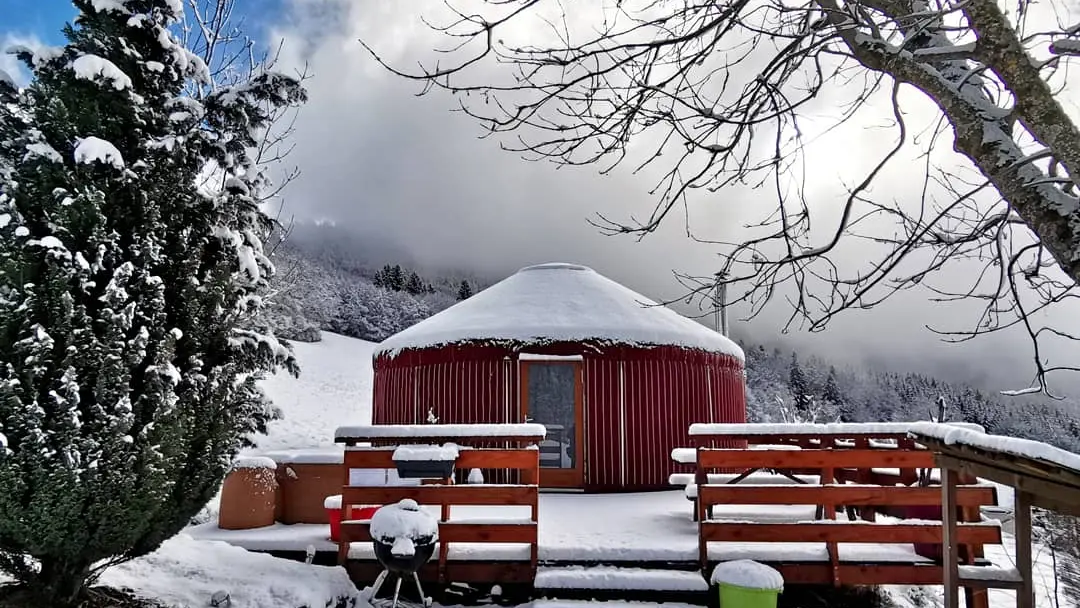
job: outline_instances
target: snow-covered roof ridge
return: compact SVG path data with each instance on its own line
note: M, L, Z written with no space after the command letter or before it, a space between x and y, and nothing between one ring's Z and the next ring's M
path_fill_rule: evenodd
M407 349L418 349L469 342L512 342L522 344L587 341L635 346L674 346L726 354L743 360L742 349L728 338L582 265L563 263L548 263L526 267L487 289L383 341L375 351L375 356L395 356Z
M949 445L961 445L993 452L1000 452L1034 460L1038 460L1067 469L1080 472L1080 454L1076 454L1039 441L989 434L968 428L924 422L912 426L911 432L915 434L938 439Z

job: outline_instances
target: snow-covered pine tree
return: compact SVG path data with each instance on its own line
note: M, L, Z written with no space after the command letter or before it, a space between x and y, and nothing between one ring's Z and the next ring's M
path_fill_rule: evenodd
M839 386L835 367L830 366L822 391L822 400L825 404L833 409L842 422L854 422L854 413L848 403Z
M457 297L458 301L464 300L469 298L473 296L473 291L470 283L466 280L462 280L459 286Z
M390 280L391 270L389 264L383 266L383 268L377 271L374 275L372 281L375 287L383 289L390 289Z
M797 411L806 412L810 411L813 399L808 380L798 360L797 353L792 352L789 376L789 387L794 401L792 405Z
M389 288L394 291L403 291L405 288L406 280L404 271L400 265L394 265L390 270L387 282Z
M288 347L244 323L261 305L259 294L273 270L259 240L271 224L253 199L265 180L248 155L272 108L305 100L297 79L263 71L233 86L219 88L196 100L184 95L186 83L210 84L207 67L168 32L182 7L178 0L74 0L79 13L62 48L17 52L33 75L32 85L0 105L0 430L9 444L0 464L0 570L13 575L40 606L72 607L103 566L149 552L182 528L215 493L232 457L274 414L256 382L262 374L281 366L298 372Z
M405 291L410 294L415 295L419 295L426 292L426 285L419 275L414 271L409 274L409 275L405 285Z

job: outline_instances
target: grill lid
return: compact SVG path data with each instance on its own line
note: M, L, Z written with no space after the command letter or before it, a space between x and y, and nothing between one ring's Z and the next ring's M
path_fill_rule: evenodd
M421 508L415 500L409 499L403 499L397 503L382 507L373 515L370 525L370 533L374 540L385 544L394 545L401 539L407 539L413 543L400 543L403 547L407 544L432 544L438 540L438 522L436 518Z

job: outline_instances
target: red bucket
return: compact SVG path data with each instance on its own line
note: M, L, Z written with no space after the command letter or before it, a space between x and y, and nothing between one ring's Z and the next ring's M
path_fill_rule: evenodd
M330 541L338 542L340 538L340 533L342 516L341 499L339 494L334 496L328 496L324 501L324 507L326 511L330 530Z
M330 533L330 540L334 542L339 542L343 510L340 496L330 496L325 499L324 506L326 510L329 523ZM363 506L352 509L351 520L370 520L379 508L378 506Z
M326 509L328 517L330 530L330 540L337 543L340 539L341 519L341 509L337 509L329 508L331 509Z

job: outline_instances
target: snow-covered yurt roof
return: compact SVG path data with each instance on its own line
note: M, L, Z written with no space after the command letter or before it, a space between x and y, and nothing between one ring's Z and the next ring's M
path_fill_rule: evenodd
M584 266L564 263L549 263L524 268L498 283L411 327L388 338L380 344L374 355L393 356L406 349L425 348L458 343L508 341L520 343L596 341L605 343L645 346L676 346L726 354L742 359L743 353L739 346L724 336Z

